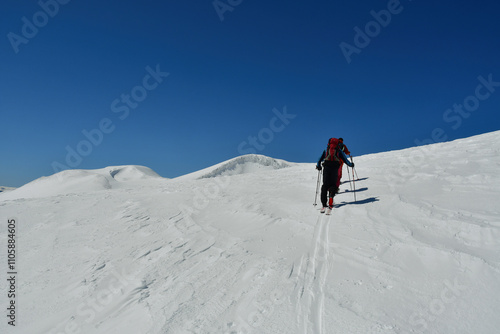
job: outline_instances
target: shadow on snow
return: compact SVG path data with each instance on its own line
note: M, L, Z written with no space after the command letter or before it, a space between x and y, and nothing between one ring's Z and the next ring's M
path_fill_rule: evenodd
M347 205L356 204L354 205L359 205L371 203L379 201L379 199L375 197L371 197L366 199L354 201L348 202L343 202L334 206L337 208Z

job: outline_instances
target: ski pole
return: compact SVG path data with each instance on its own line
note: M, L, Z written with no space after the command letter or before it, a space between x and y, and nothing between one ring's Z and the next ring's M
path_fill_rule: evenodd
M349 183L351 191L353 190L352 187L350 175L349 168L347 165L347 170L349 179ZM354 176L353 174L353 178L354 180Z
M313 205L316 206L317 204L317 198L319 186L320 184L321 172L319 169L318 171L317 187L316 189L315 200Z
M357 201L356 198L355 180L354 179L354 165L353 168L353 183L354 191L353 191L355 203ZM351 163L353 163L353 160L351 155ZM359 181L359 178L358 179Z
M354 178L354 172L356 175L357 180L359 180L359 177L355 168L354 166L353 169L353 180ZM350 156L351 160L352 163L353 161L353 160L352 156Z

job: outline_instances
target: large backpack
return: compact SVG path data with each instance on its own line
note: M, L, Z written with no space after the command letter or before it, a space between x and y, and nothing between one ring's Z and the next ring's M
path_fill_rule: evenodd
M328 142L326 153L325 160L330 161L335 161L339 162L340 161L339 154L339 140L336 138L330 138Z

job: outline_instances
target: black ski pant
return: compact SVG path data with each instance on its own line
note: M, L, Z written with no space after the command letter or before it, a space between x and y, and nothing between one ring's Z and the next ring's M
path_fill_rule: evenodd
M323 207L327 207L327 193L330 192L330 197L334 197L337 191L338 169L340 168L340 164L337 162L325 161L323 165L323 184L321 190L321 200Z

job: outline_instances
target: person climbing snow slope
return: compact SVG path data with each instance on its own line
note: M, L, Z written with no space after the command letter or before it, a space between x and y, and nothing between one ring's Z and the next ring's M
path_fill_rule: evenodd
M343 138L339 138L339 146L340 148L346 155L347 156L351 154L347 147L348 146L345 146L343 142ZM336 187L337 185L337 189L339 188L342 176L343 165L343 161L340 161L340 166L338 170L338 177Z
M330 214L334 204L333 199L338 189L339 168L341 167L341 161L350 167L354 167L354 164L349 161L340 144L339 138L330 138L328 142L327 148L322 154L316 165L316 169L323 170L323 184L321 188L321 195L320 197L322 205L321 213L325 213ZM327 204L328 194L329 194L328 207Z

